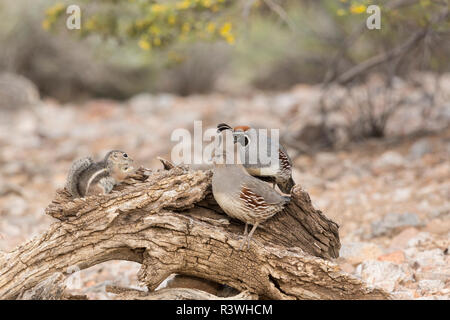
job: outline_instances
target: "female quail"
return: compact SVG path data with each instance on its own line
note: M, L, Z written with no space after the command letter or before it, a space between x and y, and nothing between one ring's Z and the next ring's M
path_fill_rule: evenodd
M233 155L239 156L239 152L240 144L234 143L233 154L224 149L223 144L214 150L214 165L212 183L212 189L214 197L219 205L228 216L243 221L245 224L244 236L246 237L239 249L240 251L247 241L247 247L249 247L252 236L259 224L265 221L283 209L290 199L289 197L281 195L266 183L250 175L239 161L230 161L230 159L234 160ZM247 230L248 224L254 225L252 229L248 235ZM227 131L220 133L222 137L231 131ZM222 138L222 143L226 140Z

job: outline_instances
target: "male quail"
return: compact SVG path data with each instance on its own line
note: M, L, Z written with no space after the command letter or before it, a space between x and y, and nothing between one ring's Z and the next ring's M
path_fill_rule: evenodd
M233 128L223 122L217 126L218 133L225 130L232 130L236 141L240 142L243 147L241 150L241 157L244 166L251 175L267 181L268 180L277 185L282 192L289 194L295 183L292 177L292 162L286 150L278 141L274 141L266 135L267 143L266 153L269 154L271 150L278 150L278 163L262 163L258 152L255 163L250 162L251 156L250 152L253 150L259 150L259 140L262 139L259 131L246 126L238 126Z

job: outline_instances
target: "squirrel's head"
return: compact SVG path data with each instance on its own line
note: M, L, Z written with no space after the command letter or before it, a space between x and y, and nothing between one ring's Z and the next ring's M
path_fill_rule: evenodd
M104 160L107 164L108 167L114 172L119 172L125 174L125 175L131 173L134 169L132 163L133 163L133 159L129 157L130 156L126 153L122 151L118 150L113 150L109 152L108 152Z

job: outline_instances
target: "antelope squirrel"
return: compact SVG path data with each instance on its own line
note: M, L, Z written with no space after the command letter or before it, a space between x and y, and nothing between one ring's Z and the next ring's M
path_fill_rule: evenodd
M111 192L114 186L125 179L126 176L133 171L133 159L130 158L127 153L117 150L109 151L101 162L94 162L91 157L87 157L76 160L72 165L69 171L65 187L74 198L82 197L95 194L105 194Z

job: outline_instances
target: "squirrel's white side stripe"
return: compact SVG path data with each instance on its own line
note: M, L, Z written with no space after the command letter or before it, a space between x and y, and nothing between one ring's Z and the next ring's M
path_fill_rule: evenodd
M90 177L86 186L86 190L85 193L88 194L89 189L92 182L97 176L103 173L108 171L108 169L106 168L103 169L98 171Z

